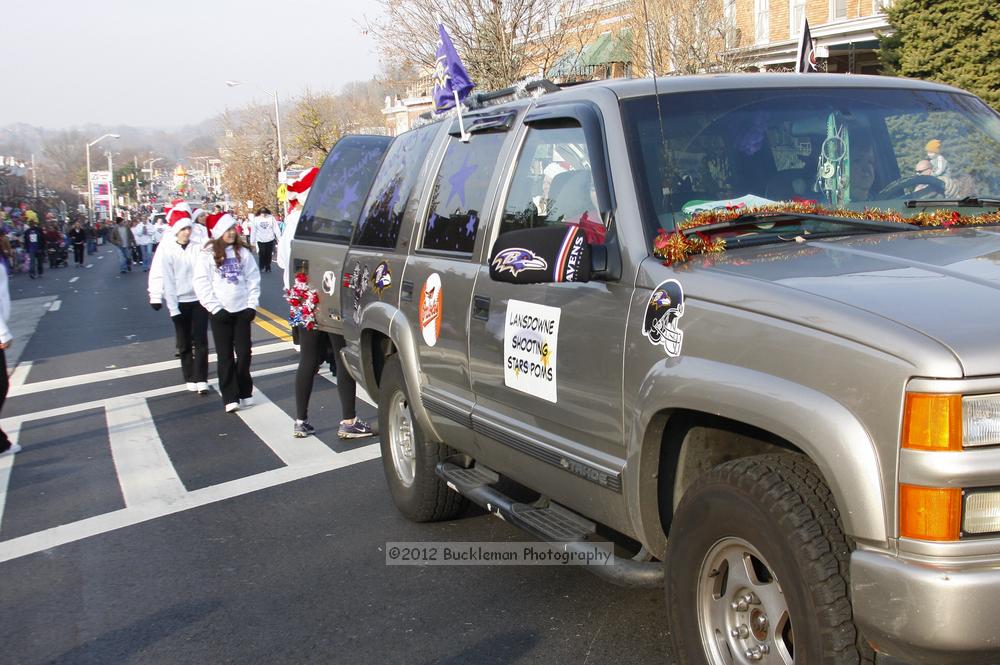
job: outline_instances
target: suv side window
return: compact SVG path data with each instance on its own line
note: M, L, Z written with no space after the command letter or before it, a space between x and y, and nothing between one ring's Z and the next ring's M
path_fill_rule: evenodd
M433 186L429 214L425 224L421 249L471 254L474 248L477 230L492 177L506 134L495 132L476 133L468 143L457 138L451 137Z
M306 200L296 232L296 238L341 243L347 243L360 214L364 199L391 139L380 136L347 136L334 145L316 178Z
M420 172L434 139L440 128L439 122L397 136L389 149L373 184L354 235L353 244L373 247L394 248L396 243L405 209L418 181Z
M584 131L578 124L567 124L558 126L532 127L528 130L508 192L500 225L500 234L514 230L556 224L571 224L581 226L589 244L604 244L607 231L600 214Z

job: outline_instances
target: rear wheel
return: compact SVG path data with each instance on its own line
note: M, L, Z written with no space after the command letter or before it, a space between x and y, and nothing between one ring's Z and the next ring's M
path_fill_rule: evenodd
M779 665L851 665L873 662L873 654L861 640L853 619L849 595L849 549L832 496L813 463L799 455L765 455L727 462L702 476L686 491L671 525L666 562L666 586L674 655L679 662L702 665L749 665L757 663Z
M435 466L452 452L445 444L427 441L413 416L399 358L394 355L387 360L382 372L379 393L379 420L383 469L394 503L403 515L414 521L423 522L450 519L462 511L466 504L465 498L452 490L435 474Z

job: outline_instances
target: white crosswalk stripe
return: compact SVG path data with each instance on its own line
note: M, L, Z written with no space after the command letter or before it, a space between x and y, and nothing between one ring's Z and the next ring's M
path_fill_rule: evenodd
M176 370L178 366L178 360L169 360L135 367L124 367L68 377L28 383L24 383L24 379L30 366L23 372L16 387L12 384L8 397L12 397L40 393L59 389L134 377L139 375L160 372L168 370ZM291 343L281 342L258 346L252 350L255 357L267 354L289 351L292 347ZM208 362L214 362L218 359L216 353L210 353Z
M129 395L116 400L105 408L111 451L126 507L151 503L170 504L182 497L186 491L161 442L145 398Z
M187 490L162 442L148 400L185 391L183 383L114 397L88 401L0 419L0 424L15 444L25 423L102 409L107 423L108 443L125 508L0 541L0 563L78 540L172 514L377 458L380 454L378 443L372 443L338 453L316 437L292 438L292 418L256 387L253 406L236 412L239 419L284 463L282 467L194 490ZM131 368L124 368L82 376L24 384L29 367L16 374L18 395L41 394L47 391L168 370L176 370L176 360ZM19 459L30 453L30 446L17 455L0 457L0 527L3 522L11 476ZM255 378L293 372L298 363L289 363L252 372ZM255 354L284 351L291 347L287 344L272 344L254 350ZM218 418L232 418L219 405ZM323 372L326 379L335 382L328 372ZM359 394L360 398L370 402L369 396Z
M8 486L14 459L13 455L8 454L0 457L0 526L2 526ZM19 439L20 423L9 426L5 426L4 430L12 444L17 444Z
M237 414L261 440L265 442L287 466L300 466L314 464L325 464L336 458L338 454L314 437L299 439L291 438L293 419L272 402L265 394L256 389L254 396L254 406L239 410Z

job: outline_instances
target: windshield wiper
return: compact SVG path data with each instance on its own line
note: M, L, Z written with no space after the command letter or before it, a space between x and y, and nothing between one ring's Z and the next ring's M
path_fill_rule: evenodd
M784 212L749 212L730 220L713 224L688 228L681 232L686 236L702 233L711 233L723 230L759 228L763 224L806 221L810 220L837 224L847 226L888 231L913 230L914 226L904 223L862 219L848 218L806 213Z
M982 198L974 196L968 196L960 199L917 199L905 201L905 207L910 208L929 207L1000 207L1000 199L994 198Z

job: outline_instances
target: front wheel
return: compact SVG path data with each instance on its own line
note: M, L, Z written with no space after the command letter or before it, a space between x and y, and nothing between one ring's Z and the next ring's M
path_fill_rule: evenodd
M752 456L722 464L696 480L685 493L671 525L666 562L666 588L674 656L680 662L701 665L803 665L853 665L873 662L873 654L859 637L853 618L849 592L849 547L831 494L814 465L801 455Z
M465 498L453 491L435 473L435 466L451 453L446 444L427 441L413 416L398 354L387 359L383 368L379 390L379 406L378 413L383 469L393 500L398 510L409 519L418 522L438 521L453 518L463 510L466 504Z

